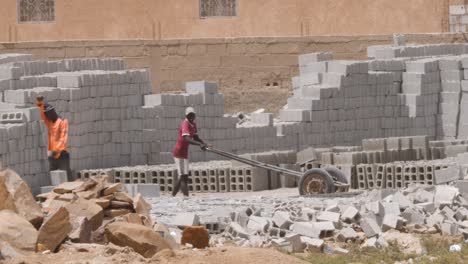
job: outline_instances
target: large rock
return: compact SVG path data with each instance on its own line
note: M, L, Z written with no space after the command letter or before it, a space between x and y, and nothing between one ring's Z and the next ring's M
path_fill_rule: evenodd
M14 203L13 199L6 186L4 178L0 177L0 210L9 210L16 211L16 207Z
M20 215L12 211L8 210L2 210L0 213L0 241L4 241L14 248L21 251L35 251L38 236L38 232L31 223L24 218Z
M150 228L137 224L126 223L122 222L116 222L110 224L106 226L105 230L105 234L108 241L114 244L121 246L127 246L133 248L137 252L143 256L149 258L153 256L158 252L164 249L170 248L166 241L157 233Z
M153 226L153 230L160 234L165 240L172 248L178 248L178 244L179 245L176 241L176 240L169 230L164 224L158 223ZM181 239L181 234L180 237Z
M72 229L70 222L69 213L64 207L61 207L45 219L44 223L39 230L38 240L38 244L42 244L42 246L51 251L54 252L57 248L68 235Z
M138 193L133 201L133 205L135 212L141 215L146 217L147 219L151 221L150 213L151 207L151 205L144 200L140 193Z
M185 228L182 235L181 244L184 245L188 243L189 244L193 245L193 247L201 249L205 248L209 246L209 236L208 232L204 226L191 226Z
M79 189L84 183L80 181L77 181L73 182L66 182L61 184L53 189L54 192L59 194L70 193L74 191L75 189Z
M126 193L122 192L116 192L112 195L114 195L114 199L118 201L128 202L129 203L133 203L133 198Z
M107 187L108 183L108 176L106 175L102 175L104 176L92 176L91 179L97 183L95 186L88 190L96 193L96 197L100 197L103 189L104 190Z
M77 188L76 188L73 190L75 193L88 191L89 190L94 187L98 184L98 182L92 179L87 179Z
M132 211L128 209L105 209L104 212L104 216L107 217L113 218L115 217L122 216L127 214L132 213Z
M24 256L25 255L21 253L11 246L11 245L4 241L0 241L0 261L6 259Z
M72 230L69 235L70 240L75 243L91 243L92 228L91 224L87 218L85 217L76 217L71 220Z
M117 218L115 219L118 221L120 221L134 224L138 224L143 225L143 223L140 215L136 213L131 213L124 215Z
M30 189L26 182L22 180L20 176L10 169L7 169L0 172L0 178L2 178L7 189L10 194L16 208L15 212L16 212L30 222L37 228L39 228L43 220L43 214L41 208L37 202L32 194ZM0 189L3 188L0 185ZM0 194L2 191L0 190Z
M102 207L91 201L82 198L78 198L77 200L72 203L68 204L66 207L70 214L70 218L81 217L87 217L90 222L93 230L95 230L101 226L103 219L104 215Z
M103 196L109 195L121 190L122 184L123 183L115 183L113 184L112 184L103 190L102 193Z

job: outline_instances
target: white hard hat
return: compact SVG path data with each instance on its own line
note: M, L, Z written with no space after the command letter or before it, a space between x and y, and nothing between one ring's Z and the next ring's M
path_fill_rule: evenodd
M186 116L190 114L191 113L196 114L195 109L192 107L187 107L185 111L185 114Z

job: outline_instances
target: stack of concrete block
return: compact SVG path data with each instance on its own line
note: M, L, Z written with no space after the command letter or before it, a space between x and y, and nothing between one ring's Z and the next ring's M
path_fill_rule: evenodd
M409 105L409 115L413 120L413 134L418 135L424 134L433 137L436 135L435 130L435 116L438 110L438 105L439 93L441 89L440 73L437 59L431 59L433 58L411 61L407 61L406 64L407 71L403 75L402 91L405 97L406 105Z
M45 127L40 120L40 111L36 108L18 108L8 104L0 103L0 168L10 168L20 174L23 178L31 187L34 193L39 193L39 186L43 186L50 185L51 182L48 171L47 150Z
M437 117L437 138L442 139L456 139L458 135L458 129L461 93L461 83L464 78L463 76L462 61L461 57L447 57L439 61L439 66L441 78L441 91L439 97L439 109Z
M211 162L191 163L189 173L189 191L201 193L226 192L250 192L278 188L278 186L269 186L268 172L266 170L249 166L232 166L231 162L227 161L213 161ZM157 184L162 193L171 193L179 177L177 170L173 165L151 165L127 167L119 167L106 169L88 170L82 170L77 173L78 177L84 180L92 176L99 175L107 175L110 182L129 184Z
M467 54L468 48L468 44L435 44L415 45L395 46L391 45L387 45L369 46L367 50L367 54L370 59L386 60L398 58L403 58L428 57L435 56L458 55Z
M427 185L442 184L455 181L460 178L460 173L459 166L454 159L440 159L442 160L418 161L395 162L383 164L360 164L356 166L358 182L358 189L366 189L405 188L412 184L422 184Z
M450 5L449 8L449 20L450 32L467 32L468 28L468 16L467 9L468 11L468 6L461 4L463 5L457 4L459 5Z
M451 157L455 157L459 154L463 153L468 152L468 140L464 139L448 140L450 139L446 140L429 141L431 156L435 159L441 159Z

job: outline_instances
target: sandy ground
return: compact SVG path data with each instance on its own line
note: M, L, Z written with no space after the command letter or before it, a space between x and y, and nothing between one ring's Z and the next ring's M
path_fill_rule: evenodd
M138 264L157 263L166 264L170 263L191 264L252 264L275 263L301 264L307 263L295 257L280 252L274 249L247 248L233 247L211 248L202 250L184 249L171 252L166 250L159 253L151 259L145 259L129 248L120 248L112 245L108 246L84 246L74 247L67 247L59 253L42 255L38 254L12 259L3 263L8 264L107 264L121 263Z

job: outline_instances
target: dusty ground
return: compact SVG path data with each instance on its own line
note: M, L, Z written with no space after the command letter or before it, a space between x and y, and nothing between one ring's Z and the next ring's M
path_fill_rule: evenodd
M225 96L225 113L235 113L240 112L249 113L261 108L265 108L266 112L270 112L277 116L279 111L287 102L288 97L291 96L292 92L290 89L272 88L259 88L255 89L248 89L250 90L242 89L236 90L234 89L224 92Z
M302 264L306 262L295 257L284 254L274 249L244 248L234 247L212 248L201 250L184 249L178 250L174 253L167 251L163 251L159 253L151 259L145 259L129 248L121 248L114 246L97 246L88 246L68 247L59 253L43 255L37 254L26 257L16 258L5 262L5 264L80 264L103 264L126 263L133 264L142 263L146 264L153 263L169 264L169 263L192 264L252 264L275 263Z

